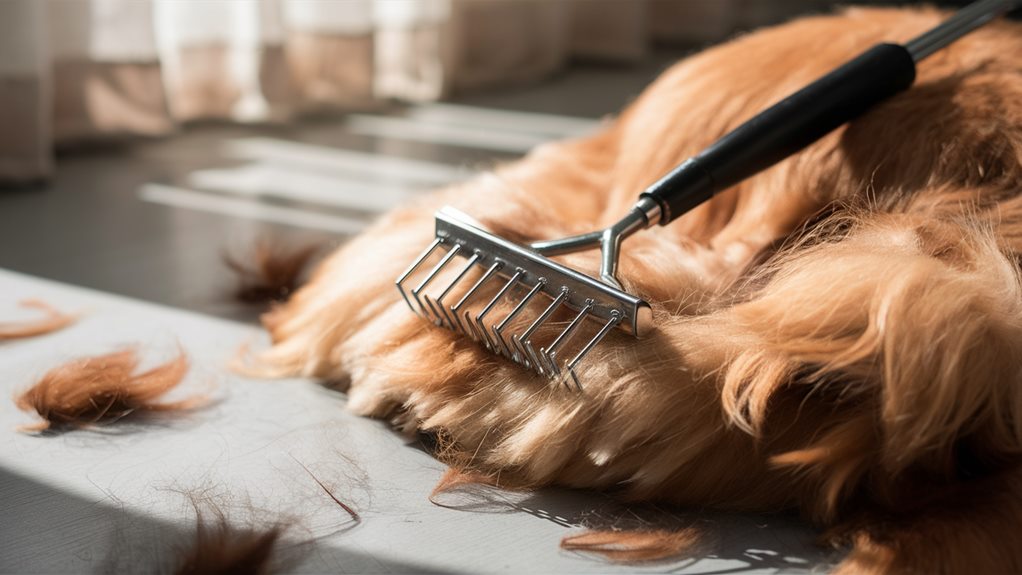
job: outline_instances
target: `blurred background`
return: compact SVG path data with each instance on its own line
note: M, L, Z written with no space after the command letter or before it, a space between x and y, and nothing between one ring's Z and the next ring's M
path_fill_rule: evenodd
M602 117L620 110L666 67L685 54L742 32L804 14L832 11L835 3L825 0L0 0L0 267L228 317L250 313L223 297L233 280L223 267L222 252L251 245L260 236L338 245L384 211L425 191L466 178L496 163L516 158L541 142L593 132Z

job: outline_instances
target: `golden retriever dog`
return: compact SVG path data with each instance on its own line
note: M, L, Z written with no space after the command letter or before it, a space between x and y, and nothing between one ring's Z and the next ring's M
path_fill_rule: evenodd
M618 117L592 137L540 146L524 159L398 209L330 257L293 298L264 317L274 345L255 359L263 374L350 380L349 409L442 438L439 455L456 470L511 487L567 486L612 491L627 499L755 512L796 509L851 551L837 570L843 573L997 573L1022 571L1022 288L1019 275L1022 225L1022 25L1004 21L985 27L920 63L916 85L778 165L720 194L672 224L640 233L625 242L619 274L626 289L652 303L655 332L645 340L614 332L580 366L584 392L570 391L492 354L468 338L431 325L409 312L393 281L433 238L433 212L450 204L514 241L554 238L604 227L625 213L643 188L753 115L879 41L903 42L939 23L947 14L931 9L851 9L749 34L686 59L667 71ZM592 275L598 268L598 253L569 257L567 263Z

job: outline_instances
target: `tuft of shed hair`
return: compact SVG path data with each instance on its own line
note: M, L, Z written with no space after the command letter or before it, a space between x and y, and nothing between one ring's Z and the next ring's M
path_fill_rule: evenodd
M249 250L242 254L224 252L222 257L225 264L236 276L237 284L233 296L241 302L255 304L286 301L301 284L308 268L323 247L318 243L291 244L278 239L267 237L259 237Z
M16 322L6 322L0 323L0 341L29 338L48 334L65 328L73 324L78 320L79 316L62 312L43 301L35 299L30 299L20 302L21 307L37 310L42 313L42 317L35 320Z
M207 397L199 395L176 401L160 401L161 397L180 384L189 368L189 361L183 351L167 362L147 370L139 371L139 358L136 350L129 348L107 354L73 360L50 370L33 385L15 398L16 405L22 410L35 412L42 420L38 424L26 427L25 431L35 431L79 428L97 424L110 424L129 416L147 413L195 409L207 403Z

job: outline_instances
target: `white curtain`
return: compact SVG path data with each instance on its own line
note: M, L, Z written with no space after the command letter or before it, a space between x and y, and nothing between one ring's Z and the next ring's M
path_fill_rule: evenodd
M372 107L385 100L429 101L458 92L537 81L562 67L571 56L631 62L642 57L653 39L685 42L717 40L739 26L754 25L775 16L768 0L0 0L0 181L31 180L47 176L52 168L52 147L61 142L171 133L183 122L212 118L248 122L282 122L304 112ZM820 0L800 0L800 7Z
M49 107L44 104L50 101L48 83L43 81L48 72L49 60L48 45L37 40L45 35L45 20L42 5L31 0L18 0L0 3L0 178L19 180L32 179L48 173L51 168L51 116Z

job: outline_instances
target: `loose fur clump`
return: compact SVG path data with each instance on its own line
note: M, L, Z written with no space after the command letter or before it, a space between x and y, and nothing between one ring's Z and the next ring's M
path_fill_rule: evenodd
M1022 494L1015 485L1022 462L1022 287L1022 24L989 24L919 65L917 85L776 166L718 195L668 226L633 235L624 249L619 272L626 289L652 303L656 330L643 342L615 332L580 366L584 394L559 389L446 330L434 329L409 312L392 282L433 237L433 210L449 203L514 241L562 237L609 224L628 209L638 191L748 118L879 41L905 41L937 24L947 15L936 10L850 9L837 15L808 18L746 36L688 58L666 72L625 112L593 137L540 146L525 159L396 210L324 262L306 287L263 318L274 345L257 358L262 374L350 380L348 408L367 416L391 418L444 440L441 458L467 475L499 478L502 486L516 488L555 485L612 491L627 499L747 511L799 510L838 541L853 545L844 572L963 572L972 564L988 572L1022 571ZM588 274L599 269L597 254L580 254L565 261ZM604 546L603 535L582 541Z
M442 494L468 486L487 486L500 487L493 479L487 476L477 473L466 472L452 467L447 470L435 486L430 495L430 500L436 503L435 498Z
M314 533L302 518L288 513L273 512L254 506L244 493L218 494L213 485L182 491L195 514L195 528L189 542L174 548L176 560L172 572L181 575L246 575L290 572L315 550L318 542L324 535ZM289 454L292 459L342 512L347 519L333 534L352 528L361 523L361 517L354 507L342 501L328 484L319 478L306 464Z
M597 554L615 562L626 563L656 562L691 554L702 540L701 534L695 527L677 530L653 529L624 531L620 530L592 530L563 538L560 545L564 550Z
M235 299L245 303L256 304L285 301L301 284L304 274L323 246L317 243L293 245L267 237L261 237L256 240L249 253L242 255L223 253L223 262L236 275L238 284L234 292Z
M233 527L222 512L214 510L215 519L211 521L199 514L197 519L194 540L190 548L184 551L177 567L174 572L178 575L263 575L273 572L275 548L283 535L285 527L281 525L274 525L262 530L240 529Z
M508 501L503 495L509 490L522 490L501 484L497 478L480 473L462 470L452 466L444 474L432 490L428 498L431 503L440 507L465 510L465 509L498 508L506 507ZM467 496L463 498L452 497L456 495Z
M38 310L44 314L42 318L31 321L0 323L0 341L29 338L47 334L66 328L78 320L78 316L61 312L43 301L32 299L20 303L21 307Z
M38 424L26 427L25 431L40 431L50 429L69 429L85 427L95 424L108 424L139 413L163 412L192 409L204 405L207 400L203 395L172 402L158 402L159 398L180 384L189 368L189 362L183 351L174 359L145 371L138 372L139 359L136 350L126 349L108 354L74 360L50 370L36 384L16 397L15 402L20 409L37 413L44 420Z

